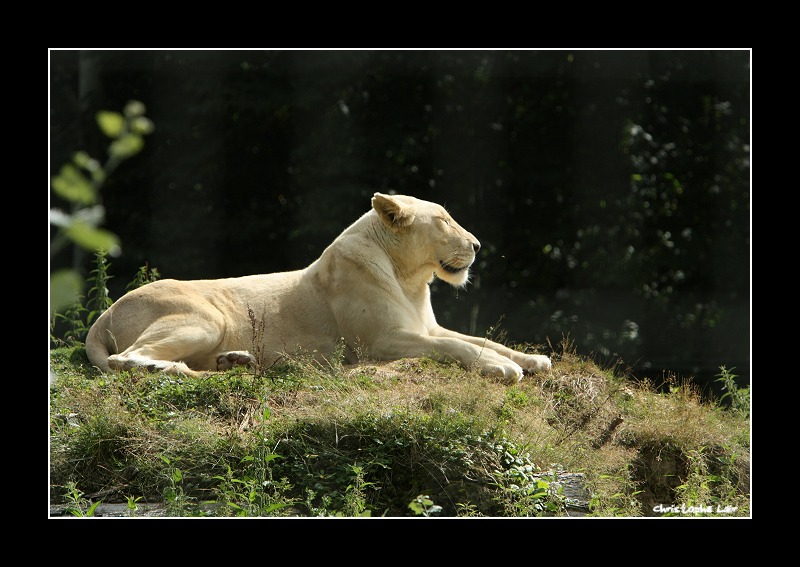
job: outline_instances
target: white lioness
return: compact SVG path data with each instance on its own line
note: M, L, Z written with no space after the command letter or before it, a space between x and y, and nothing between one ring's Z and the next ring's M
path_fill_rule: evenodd
M456 287L467 285L470 267L480 246L477 238L457 224L442 206L408 196L374 193L371 210L342 232L312 265L296 271L224 279L187 281L159 280L125 294L97 319L86 338L88 359L103 372L139 367L192 376L257 362L250 349L268 359L257 361L267 366L290 352L312 352L320 359L329 358L343 340L348 362L356 362L356 353L375 360L392 360L426 355L439 360L454 360L466 367L477 366L483 374L511 383L521 380L524 372L533 373L552 368L548 356L524 354L484 338L461 334L438 326L431 306L429 285L435 276ZM254 346L253 313L257 326L263 320L263 343Z

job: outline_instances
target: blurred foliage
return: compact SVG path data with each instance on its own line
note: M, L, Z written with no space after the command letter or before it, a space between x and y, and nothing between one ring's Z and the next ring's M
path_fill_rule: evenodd
M648 372L664 369L713 376L720 365L749 368L750 214L750 51L681 51L117 51L51 52L51 155L55 169L65 147L97 147L103 140L89 120L99 109L120 107L131 95L146 101L158 130L130 168L106 181L107 226L124 240L127 252L114 263L122 282L147 262L160 266L164 276L184 279L223 277L300 268L310 263L350 223L367 210L373 191L397 191L444 204L483 244L470 287L460 292L434 283L434 308L442 325L478 335L497 327L512 341L543 343L569 334L581 351L608 361L620 357ZM63 254L52 259L54 269L74 259ZM114 133L114 118L104 126ZM114 298L126 290L111 289Z
M130 101L125 105L123 114L110 111L98 111L95 116L97 124L104 135L111 140L107 150L107 160L103 165L84 151L74 153L70 162L63 165L51 181L54 194L68 204L71 210L67 212L57 208L50 208L50 224L57 228L50 242L50 260L71 243L90 252L104 251L113 256L118 256L121 251L119 239L113 232L99 228L105 218L105 210L101 203L100 190L113 171L125 160L139 153L144 145L143 136L153 132L153 124L145 115L145 107L140 101ZM50 280L50 317L60 311L71 308L80 298L83 287L83 279L79 270L64 268L52 274Z

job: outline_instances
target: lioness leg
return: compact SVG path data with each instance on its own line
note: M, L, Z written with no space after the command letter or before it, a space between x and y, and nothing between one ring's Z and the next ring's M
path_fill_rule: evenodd
M550 358L544 355L528 354L513 350L500 344L485 338L471 336L458 333L442 327L436 329L431 331L431 334L442 337L447 337L459 339L483 348L489 349L506 358L510 359L521 367L525 373L531 374L550 371L552 364Z
M183 374L189 376L197 376L201 373L190 369L185 363L160 360L144 357L136 353L123 354L110 356L108 360L110 367L115 370L129 370L136 367L142 367L150 371L160 371L170 374ZM255 358L246 351L232 351L217 355L217 371L226 371L236 366L254 366Z
M109 356L108 363L110 368L117 371L124 370L130 370L134 368L143 368L151 372L158 371L164 372L170 374L193 376L197 376L201 374L191 369L182 362L177 362L153 359L139 356L135 354L128 353Z
M410 333L403 333L392 336L391 341L374 344L372 355L378 358L393 359L408 357L428 356L440 361L455 361L465 367L476 366L483 375L494 378L509 384L518 383L523 377L523 368L511 359L500 354L490 348L476 345L456 337L429 336Z
M137 367L142 367L152 371L157 370L172 374L183 374L189 376L200 376L202 370L215 370L212 354L219 344L221 336L213 325L185 325L183 319L174 322L164 317L152 325L139 336L134 343L120 353L108 356L108 365L113 370L127 370Z

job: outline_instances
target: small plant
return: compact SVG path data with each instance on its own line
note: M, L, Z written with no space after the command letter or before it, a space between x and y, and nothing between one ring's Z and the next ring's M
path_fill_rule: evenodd
M709 475L707 462L703 452L703 448L689 452L687 456L689 463L689 473L685 482L675 488L675 492L679 499L682 508L700 510L700 515L710 515L710 512L703 512L711 508L705 505L718 500L714 493L712 485L720 482L722 478L717 475ZM664 515L672 515L670 512Z
M266 354L264 351L264 338L266 327L266 317L265 312L262 312L261 317L257 320L254 310L248 306L248 315L251 325L252 334L251 338L252 352L255 361L253 370L256 377L260 377L264 375L268 369L273 365L267 365Z
M62 344L73 345L82 342L85 338L88 328L86 323L86 319L88 311L82 304L83 296L79 296L76 302L65 309L64 313L55 313L51 326L51 330L59 320L62 322L66 328L61 339L51 335L51 339L57 344Z
M76 301L61 312L55 312L51 324L51 338L54 344L76 344L84 341L89 329L96 319L114 303L108 293L108 282L113 276L109 275L110 262L108 260L108 251L98 249L95 253L95 266L85 283L89 286L88 300L81 295L77 297ZM160 278L157 268L150 268L148 263L138 269L139 270L133 281L126 288L130 290ZM61 323L61 337L57 337L54 330L57 323Z
M502 405L498 410L498 417L501 419L508 420L512 419L517 409L524 408L530 401L525 393L516 387L511 387L506 391L504 403Z
M107 258L108 254L105 250L97 250L95 253L95 267L90 273L89 281L92 285L88 292L87 307L87 328L105 311L113 304L113 300L109 297L107 283L112 278L108 274L108 269L110 265Z
M716 381L721 383L724 392L720 399L720 403L727 399L730 403L730 406L733 411L742 415L747 418L750 413L750 391L749 387L741 388L738 386L735 380L737 376L733 372L734 368L729 370L724 366L720 366L720 372Z
M475 504L467 502L463 503L456 503L457 513L458 517L482 517L483 515Z
M108 274L109 263L107 259L107 252L103 250L96 250L95 255L95 266L86 282L90 285L88 300L81 295L77 296L74 302L61 312L55 312L51 326L51 330L55 328L56 322L60 322L67 328L63 333L63 342L67 344L75 344L84 341L90 327L100 314L110 307L113 302L108 294L107 282L111 278ZM59 343L59 339L53 335L54 342Z
M283 457L273 451L273 442L269 436L268 423L271 417L271 410L265 405L261 414L261 418L255 430L255 447L252 455L244 459L252 464L247 475L247 480L255 481L255 484L251 484L248 499L251 506L250 515L263 516L270 516L279 515L280 511L295 503L288 495L292 489L292 485L284 478L278 479L274 478L272 462Z
M101 502L99 501L93 503L84 497L84 493L78 489L75 483L71 481L65 485L66 492L64 496L68 503L64 510L75 516L82 517L93 517L96 509Z
M255 445L253 453L242 458L240 464L246 465L240 479L235 476L230 466L227 467L227 475L213 477L222 482L219 491L221 496L219 500L237 516L263 517L284 515L283 510L296 503L289 495L293 488L288 479L282 478L278 480L274 478L272 462L282 457L272 451L272 443L268 435L267 423L271 416L270 409L265 407L262 413L260 422L255 429Z
M306 487L306 497L304 503L311 517L324 517L333 515L330 510L332 499L329 495L324 495L320 498L320 502L319 506L314 503L317 493L310 488Z
M688 471L684 482L675 488L675 494L678 500L678 504L666 508L665 516L680 516L689 515L696 516L727 517L741 515L746 512L748 505L747 501L736 494L736 490L730 477L735 460L733 455L728 459L720 459L706 451L705 446L689 451L686 455Z
M170 516L180 517L190 515L189 512L193 505L191 497L185 494L183 486L183 473L178 467L174 465L172 460L167 455L160 455L161 460L167 465L167 486L164 490L163 495L166 505L167 511Z
M597 477L599 482L617 488L617 491L606 490L602 491L603 497L599 491L594 492L589 502L589 507L592 516L615 517L634 517L642 515L641 504L638 500L638 496L644 491L635 489L635 483L632 479L633 474L630 466L626 465L619 474L601 474Z
M129 291L133 290L160 279L160 274L157 268L151 268L146 261L145 266L141 266L133 280L126 286L126 290Z
M428 495L418 495L415 499L410 502L408 506L415 515L420 516L428 517L439 514L442 510L442 506L435 505Z
M536 465L531 461L529 453L523 453L515 444L508 441L500 441L494 446L503 468L492 473L499 491L498 502L513 516L540 516L546 514L558 514L566 511L566 500L562 494L563 486L555 481L556 473L545 475L540 474Z
M127 498L127 508L128 516L135 516L136 512L138 512L139 508L138 502L143 498L141 496L137 497L129 496Z
M273 459L280 458L280 455L270 453L264 461L260 462L252 455L246 457L241 460L241 464L248 465L240 479L228 465L226 476L214 476L213 478L222 482L216 489L220 496L215 503L222 505L221 511L231 510L236 517L266 517L283 515L282 510L295 503L288 495L292 489L292 485L285 478L278 480L273 479L270 463Z
M365 471L364 468L356 464L349 467L354 475L352 483L347 486L345 494L345 500L343 510L336 515L351 517L367 517L371 516L371 510L367 509L366 500L365 489L376 484L364 480Z

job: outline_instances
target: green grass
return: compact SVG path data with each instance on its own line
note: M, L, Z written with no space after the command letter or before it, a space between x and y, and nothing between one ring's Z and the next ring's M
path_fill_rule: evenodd
M512 517L573 515L576 510L562 491L559 475L582 473L591 516L656 516L652 509L661 504L672 516L682 505L712 516L750 516L749 412L701 400L691 384L676 384L667 394L576 355L568 342L553 357L553 372L508 387L457 367L422 358L348 366L336 363L325 366L300 358L254 374L239 370L191 379L138 370L105 376L89 366L82 343L51 350L50 425L50 501L53 508L71 516L97 515L97 502L126 504L135 518L140 504L156 505L169 516L457 516Z

